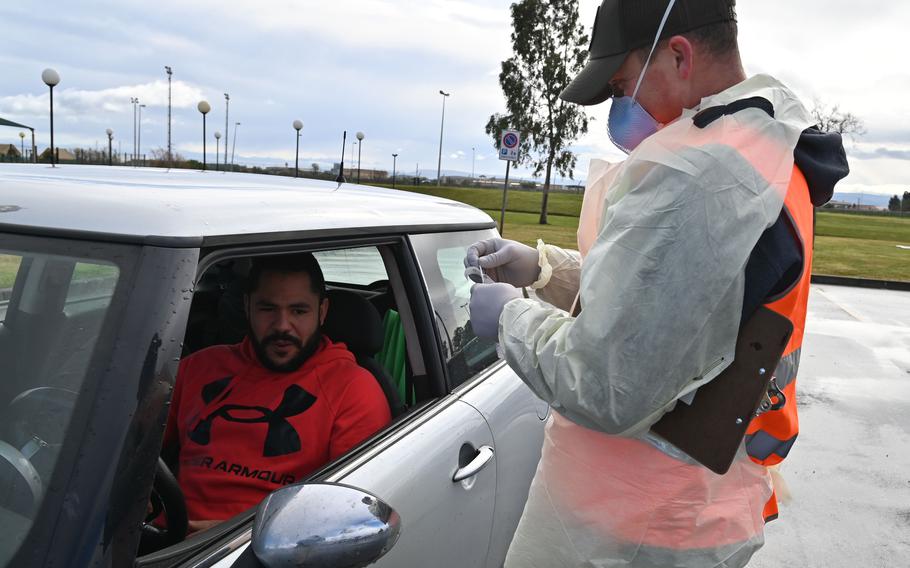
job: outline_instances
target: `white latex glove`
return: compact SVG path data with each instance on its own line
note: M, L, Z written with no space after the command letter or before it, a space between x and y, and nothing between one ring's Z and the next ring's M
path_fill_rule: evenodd
M492 283L490 284L475 284L471 289L471 296L469 306L471 323L474 334L479 337L498 340L498 328L500 315L506 303L514 299L521 298L522 294L520 290L509 284L503 283Z
M537 249L515 241L498 238L491 238L472 244L467 250L464 262L466 268L465 275L477 283L483 281L481 276L476 273L478 267L495 282L510 284L517 287L529 286L537 280L540 274L539 257Z

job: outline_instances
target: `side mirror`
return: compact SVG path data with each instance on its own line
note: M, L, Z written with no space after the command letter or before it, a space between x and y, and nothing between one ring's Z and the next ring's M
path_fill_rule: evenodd
M359 568L373 563L391 549L398 539L400 530L400 517L390 506L376 497L358 489L336 484L315 483L289 486L273 492L260 504L254 522L252 536L252 549L259 561L268 568L290 567L305 568L325 567L344 568Z

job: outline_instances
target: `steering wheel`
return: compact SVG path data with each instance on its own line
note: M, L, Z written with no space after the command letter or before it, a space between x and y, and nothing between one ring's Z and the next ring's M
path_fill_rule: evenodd
M0 431L0 478L3 486L9 488L4 495L4 506L30 519L35 513L42 500L46 484L50 477L66 432L66 428L78 395L75 391L52 387L39 387L23 391L11 401L3 414L3 422Z
M155 478L150 498L151 510L142 525L139 555L147 554L177 543L182 541L186 536L188 528L188 516L184 496L175 477L163 459L159 457L157 462ZM159 517L163 511L166 527L154 526L153 521Z

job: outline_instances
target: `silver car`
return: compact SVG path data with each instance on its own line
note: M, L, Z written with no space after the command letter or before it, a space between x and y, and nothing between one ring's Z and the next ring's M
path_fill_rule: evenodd
M469 282L463 275L462 257L468 244L496 234L495 225L484 212L449 200L378 188L260 175L86 166L3 165L0 169L0 488L0 566L235 566L501 566L525 502L539 456L548 407L534 396L498 357L495 344L473 336L468 317ZM182 534L179 492L160 454L169 398L181 357L209 345L234 341L246 331L236 309L237 289L252 256L311 250L320 261L331 293L346 295L369 307L371 323L344 321L345 315L334 316L338 328L354 334L381 321L383 341L377 352L357 354L395 370L380 381L398 405L393 423L307 479L275 491L260 506L188 539ZM151 523L150 504L169 519L165 530Z

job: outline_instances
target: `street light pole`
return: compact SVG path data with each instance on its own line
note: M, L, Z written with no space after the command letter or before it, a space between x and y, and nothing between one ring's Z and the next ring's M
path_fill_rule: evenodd
M228 120L229 108L229 102L230 98L228 93L224 93L225 100L226 104L225 119L225 133L226 141L229 134L229 124ZM228 155L227 147L226 143L225 150L225 155L224 159L225 165L227 162Z
M396 175L397 153L392 153L393 159L393 170L392 183L392 187L394 190L396 183Z
M221 135L220 131L215 131L214 136L216 140L216 171L220 170L219 169L219 146Z
M138 105L138 117L137 140L137 161L142 165L141 155L142 157L141 150L141 109L146 107L145 103Z
M109 166L112 166L112 141L113 133L112 129L109 128L105 130L109 141Z
M168 167L172 167L172 157L171 134L171 111L172 107L171 102L171 92L172 68L169 66L165 66L166 73L168 77L168 114L167 155Z
M302 122L299 120L294 120L292 125L296 132L296 139L295 162L295 178L299 177L299 141L301 136L300 131L303 126Z
M361 160L362 142L365 136L363 132L358 131L356 134L356 137L358 141L358 161L357 178L357 182L359 185L361 177L360 178L361 172Z
M138 98L132 97L131 96L130 101L133 106L134 113L133 120L133 150L131 156L131 161L133 165L135 165L136 147L136 105L138 102Z
M25 161L24 144L25 133L21 131L19 132L20 142L20 152L21 156L20 156L23 162Z
M472 147L472 167L471 184L474 185L475 179L475 147Z
M204 100L199 102L197 106L197 110L202 114L203 120L203 171L207 170L206 169L206 115L211 109L211 105L206 101Z
M50 92L50 134L52 167L56 167L56 158L54 142L53 104L53 89L60 81L59 75L53 68L47 68L42 73L42 80L49 86Z
M437 177L437 186L441 186L441 153L442 147L444 126L445 108L445 104L446 100L450 95L450 93L447 93L442 90L439 90L439 94L443 96L442 116L441 123L440 133L439 152L438 160Z
M234 172L234 152L236 148L236 139L238 127L242 124L239 122L235 122L235 129L234 133L231 154L231 171Z

